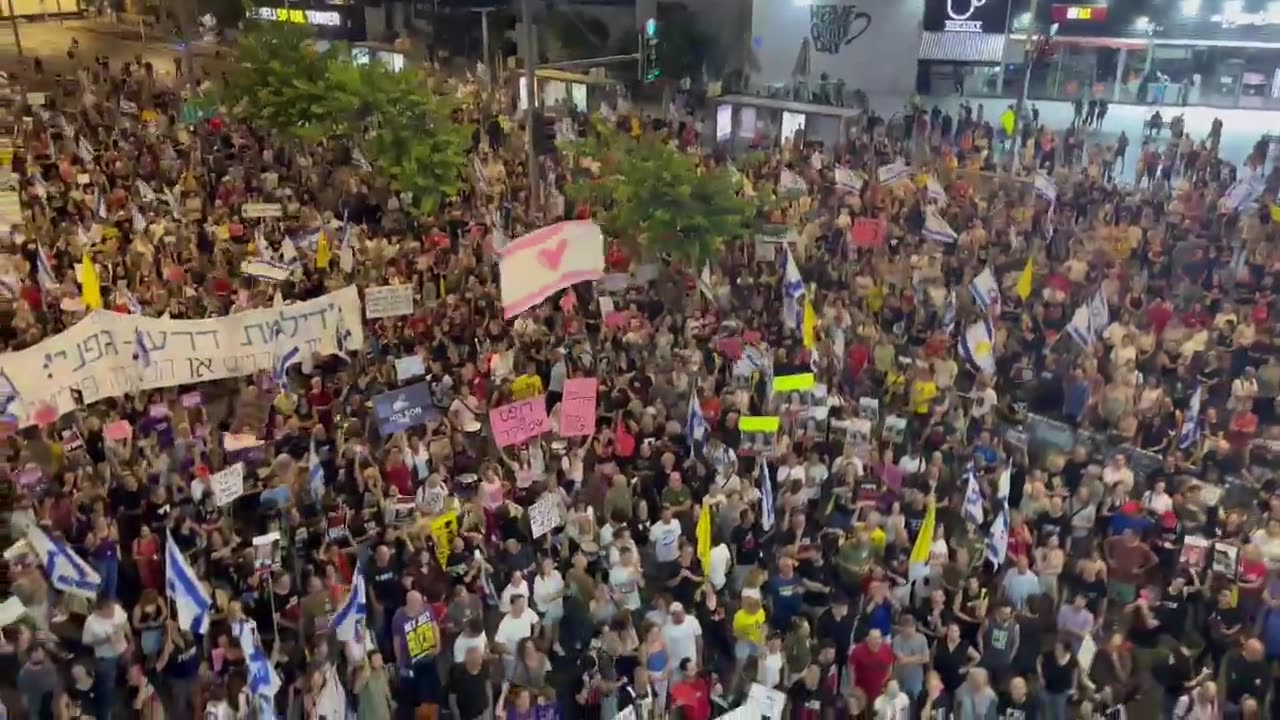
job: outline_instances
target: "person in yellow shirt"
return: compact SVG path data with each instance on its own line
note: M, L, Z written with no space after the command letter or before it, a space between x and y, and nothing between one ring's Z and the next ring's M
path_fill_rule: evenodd
M932 404L938 395L938 388L929 369L921 369L920 373L912 383L910 394L910 402L913 413L919 416L927 416L932 411Z
M531 366L530 370L513 380L511 386L511 391L513 400L518 401L526 400L537 396L544 393L542 378L536 374Z
M758 657L764 645L767 626L767 616L762 604L759 588L748 588L743 590L741 607L734 613L732 627L736 641L735 656L740 663L753 656Z

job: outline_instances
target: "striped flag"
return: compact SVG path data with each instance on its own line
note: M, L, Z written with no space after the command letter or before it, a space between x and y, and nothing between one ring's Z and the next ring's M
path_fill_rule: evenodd
M51 263L45 250L41 244L37 242L37 278L42 290L46 292L51 292L59 288L59 284L55 275L52 270Z
M948 335L951 335L957 322L958 305L956 292L953 286L949 291L941 315L941 323L943 331Z
M954 244L959 237L956 233L942 217L938 214L934 208L926 208L925 213L925 219L922 234L927 239L946 244Z
M836 187L841 190L851 192L860 193L865 184L865 179L859 174L850 169L842 167L837 167L834 171L834 179Z
M353 164L363 172L372 172L373 168L370 162L366 159L361 150L358 147L353 149L351 154Z
M134 357L139 367L143 369L148 369L152 363L151 351L146 347L146 340L140 328L135 327L134 340Z
M993 373L997 370L994 351L994 328L989 318L985 318L970 325L960 339L959 346L962 355L972 368L983 372Z
M81 136L78 141L77 146L77 153L84 163L89 165L93 164L95 155L95 150L85 137Z
M194 635L203 635L208 633L210 622L209 614L212 607L212 600L209 594L199 582L199 577L193 569L170 534L166 534L167 538L165 555L167 596L176 608L180 627L189 631Z
M910 180L910 168L900 161L880 166L877 171L877 179L879 184L883 186L890 186L900 182Z
M1196 442L1200 435L1200 421L1199 417L1201 410L1203 387L1198 385L1189 403L1179 434L1179 447L1183 449L1188 448Z
M990 268L985 268L982 272L972 279L969 286L971 295L979 308L984 311L990 311L993 307L998 310L1001 300L1001 295L998 283Z
M710 429L697 400L697 392L696 387L691 393L687 413L685 428L685 435L692 454L695 445L704 441L706 435Z
M1056 204L1056 195L1057 191L1055 181L1045 171L1038 171L1033 180L1033 189L1036 194L1048 200L1051 205Z
M983 498L974 465L971 461L966 469L967 487L962 507L962 517L975 525L981 525L984 519L983 504Z
M1000 567L1006 560L1009 537L1009 510L1006 502L1001 507L988 533L986 544L986 556L996 568Z
M761 500L761 526L767 532L772 529L775 523L775 507L773 485L768 466L765 458L761 457L757 459L759 465Z
M308 479L311 493L314 500L318 502L323 499L325 487L325 476L320 456L318 452L315 438L313 434L310 444Z
M359 633L363 631L367 615L367 594L363 568L357 563L352 587L343 603L334 614L331 621L331 626L338 640L344 642L349 642L355 639Z
M1066 329L1067 333L1083 347L1087 349L1092 346L1094 338L1087 306L1083 304L1077 307Z
M789 244L784 243L784 273L782 282L783 304L783 320L787 327L793 330L800 330L803 322L803 299L805 295L805 285L791 252Z
M945 207L949 200L945 190L935 175L929 174L926 179L926 198Z

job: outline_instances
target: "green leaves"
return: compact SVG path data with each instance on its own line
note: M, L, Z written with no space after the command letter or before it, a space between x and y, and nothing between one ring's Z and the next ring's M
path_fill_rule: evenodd
M229 73L222 100L238 116L258 126L309 144L336 137L360 146L375 171L391 178L400 188L413 194L417 211L429 216L445 198L457 193L470 142L469 128L452 120L456 105L453 97L438 92L431 79L420 67L409 68L397 73L378 62L361 65L352 62L350 47L339 42L318 50L308 29L283 23L266 23L255 26L240 39L239 62Z
M725 242L746 235L754 207L738 196L736 187L726 171L700 169L696 159L649 135L636 140L601 126L591 138L566 148L576 158L567 190L571 200L589 203L607 233L625 243L639 258L652 259L666 255L695 269L716 255ZM585 157L600 163L598 168L586 167Z

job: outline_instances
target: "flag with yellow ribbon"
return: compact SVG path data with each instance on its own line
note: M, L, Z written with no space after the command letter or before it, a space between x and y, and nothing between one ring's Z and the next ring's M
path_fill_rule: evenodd
M929 561L934 539L934 534L936 522L936 500L934 496L930 495L922 524L913 546L909 559L909 577L912 581L929 576Z
M96 267L91 258L90 254L86 252L83 256L81 274L82 301L87 309L102 309L103 305L100 282Z
M1019 277L1016 287L1016 291L1019 297L1024 301L1031 295L1033 281L1034 267L1032 259L1028 257L1026 264Z

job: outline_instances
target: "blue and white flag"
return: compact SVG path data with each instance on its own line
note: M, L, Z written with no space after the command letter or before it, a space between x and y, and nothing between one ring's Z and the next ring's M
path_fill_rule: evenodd
M338 254L339 260L339 267L342 272L349 273L354 272L354 249L351 243L351 225L344 210L343 226L340 246Z
M20 395L13 383L5 371L0 370L0 419L9 422L16 422L17 417L14 411L14 404L20 399Z
M1000 509L988 533L986 544L986 557L997 569L1003 564L1007 555L1009 536L1009 510L1007 504L1003 504Z
M262 647L255 624L251 621L243 621L236 626L236 635L242 649L245 654L248 668L248 688L258 707L262 717L277 717L274 708L274 700L282 685L278 674Z
M834 170L834 181L837 188L843 191L860 193L865 184L865 178L859 173L847 168L837 166Z
M1078 306L1066 328L1066 332L1084 348L1092 347L1094 340L1093 332L1087 305L1083 304Z
M351 642L362 632L365 626L367 611L367 593L363 569L358 563L355 570L353 584L345 600L334 614L331 620L331 626L338 640L344 642Z
M325 476L320 456L318 452L315 438L313 434L310 444L308 479L309 486L314 500L319 501L323 499L325 487Z
M155 192L147 182L141 179L137 179L134 186L140 197L145 202L150 202L154 200L156 196Z
M958 236L945 220L932 208L926 208L925 213L925 219L922 234L927 239L946 244L954 244L957 240Z
M152 359L150 350L146 344L146 340L140 328L135 327L134 340L134 357L140 369L148 369L152 364Z
M64 543L52 540L38 525L32 524L28 528L27 540L40 563L51 585L58 591L94 600L97 598L101 584L101 578L88 563L77 555Z
M700 405L697 400L697 393L696 389L691 392L687 413L685 428L685 436L691 451L699 443L703 442L710 428L702 412Z
M990 268L984 268L982 272L972 279L969 286L972 297L979 308L984 311L990 311L993 307L998 308L1001 302L1001 295L998 283Z
M940 182L934 174L929 174L926 179L926 195L927 199L945 207L948 203L949 199L943 187Z
M1036 194L1048 200L1051 205L1056 204L1056 197L1057 191L1055 182L1050 175L1043 171L1038 171L1034 177L1033 182L1033 189Z
M975 525L981 525L984 519L982 492L977 477L974 465L971 461L966 469L967 487L962 508L962 517Z
M954 286L949 291L944 305L942 310L941 321L942 330L949 336L951 335L957 322L958 306L957 298Z
M351 155L353 164L363 172L372 172L373 168L370 162L365 157L360 149L357 147L352 149Z
M808 191L808 185L798 174L784 167L781 171L778 186L778 195L802 195Z
M171 534L167 534L165 557L166 575L166 588L168 599L173 602L176 608L179 626L195 635L207 634L210 623L210 612L212 608L212 598L200 583L199 578L174 540Z
M46 292L51 292L58 289L59 285L56 277L52 270L50 261L46 252L41 244L37 243L37 279L42 290Z
M910 180L910 168L900 161L896 161L889 164L880 166L877 171L877 178L880 185L886 186L890 186L901 182Z
M1200 417L1203 386L1198 386L1189 402L1179 434L1179 447L1183 449L1190 447L1200 438Z
M96 208L97 215L101 219L107 219L108 215L106 202L104 194L98 193L97 197Z
M142 233L147 229L148 225L145 217L141 212L138 207L135 206L132 211L131 228L133 234L137 235Z
M301 352L297 346L289 347L283 347L284 334L281 328L276 327L274 343L277 361L273 368L272 377L278 389L283 393L288 389L288 366L300 361Z
M126 289L122 289L123 299L130 313L139 315L143 314L143 308L141 304L133 293Z
M773 488L773 483L765 457L761 457L757 459L760 469L761 513L761 526L767 532L771 530L775 523L775 506Z
M996 499L1002 504L1007 506L1008 498L1011 490L1012 470L1011 464L1007 463L998 477L995 491Z
M1091 329L1095 338L1100 336L1110 323L1110 317L1109 304L1100 286L1088 302L1088 311Z
M1247 166L1241 170L1239 178L1224 194L1220 202L1221 209L1227 212L1234 212L1257 201L1264 192L1266 183L1264 173Z
M92 165L94 161L95 154L95 150L85 137L81 136L78 141L77 146L77 154L85 164Z
M995 331L990 319L983 319L971 324L960 339L959 346L962 355L973 369L986 373L996 373L996 362L994 350Z
M312 231L300 234L295 244L295 249L299 248L313 254L317 251L320 238L324 235L324 228L319 228Z
M782 281L783 311L782 319L787 327L795 331L799 331L803 323L805 285L790 249L789 244L784 244L784 272Z

